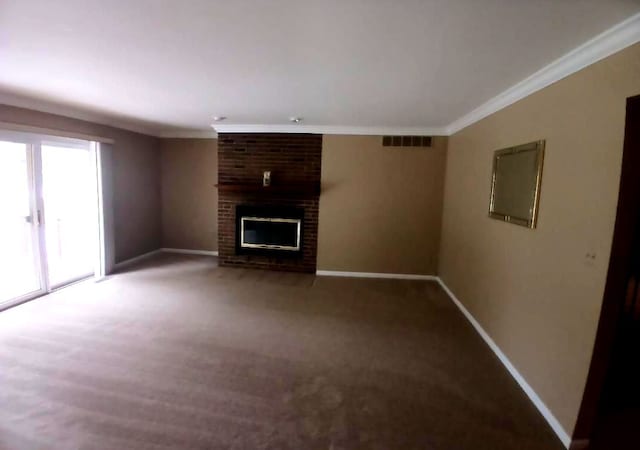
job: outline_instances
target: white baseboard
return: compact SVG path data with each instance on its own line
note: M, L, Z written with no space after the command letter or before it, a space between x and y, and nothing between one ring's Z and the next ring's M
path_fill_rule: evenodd
M432 275L359 272L317 270L316 275L323 276L390 279L437 281L453 302L459 309L494 353L539 411L562 442L568 449L571 444L571 438L550 410L502 351L488 334L442 280L440 277ZM130 259L116 264L115 268L121 268L154 255L160 252L202 255L218 255L217 251L194 250L169 248L162 248Z
M114 269L120 269L126 267L143 260L148 258L161 252L161 249L157 249L150 252L131 258L114 264Z
M523 390L530 400L539 411L559 438L565 447L569 448L571 444L571 439L569 435L546 405L493 340L447 286L440 277L431 275L403 274L337 271L317 270L315 275L322 276L353 277L364 278L377 278L396 279L437 281L453 302L459 309L498 358L507 370Z
M363 278L395 279L414 280L420 280L437 281L439 277L432 275L408 274L380 273L364 272L329 271L327 270L317 270L315 275L322 276L344 277Z
M495 354L536 407L565 446L569 448L571 444L571 439L569 435L552 413L546 405L537 394L488 334L440 278L437 276L437 280L443 289Z
M218 251L198 250L187 249L171 248L161 248L160 251L168 253L172 253L185 254L195 255L218 256Z

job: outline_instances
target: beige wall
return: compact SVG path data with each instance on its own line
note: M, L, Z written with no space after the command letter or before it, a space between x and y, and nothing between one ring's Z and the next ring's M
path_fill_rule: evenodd
M574 427L589 366L601 304L615 219L625 120L625 98L640 94L640 45L635 45L528 97L455 134L449 141L439 273L445 282L485 329L551 410L570 435ZM487 218L493 150L546 138L546 150L542 183L538 228L533 230ZM589 263L584 257L589 251L598 254L595 262Z
M0 105L0 122L23 125L108 138L115 140L113 157L114 213L115 259L118 262L159 248L161 239L160 212L160 155L158 149L159 142L156 138L111 127L46 113L4 105Z
M162 223L163 247L202 250L217 250L217 191L214 186L218 179L217 139L161 139L162 181Z
M323 139L322 172L322 191L320 202L318 240L318 270L421 274L435 274L440 236L442 201L446 152L446 137L435 137L432 148L382 147L380 136L345 136L325 135Z

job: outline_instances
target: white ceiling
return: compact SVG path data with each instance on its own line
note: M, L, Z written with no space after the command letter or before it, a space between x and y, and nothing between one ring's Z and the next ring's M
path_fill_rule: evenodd
M184 0L0 0L0 102L73 115L81 110L97 121L122 124L156 134L209 129L213 115L227 116L226 124L286 125L290 116L302 116L306 126L383 127L390 129L424 129L444 127L596 35L640 11L640 0Z

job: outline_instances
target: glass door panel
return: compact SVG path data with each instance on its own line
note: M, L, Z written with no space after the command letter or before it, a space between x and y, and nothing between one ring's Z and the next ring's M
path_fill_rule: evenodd
M35 191L32 150L28 144L0 141L0 305L43 290L38 257L38 234L35 213Z
M97 197L95 161L89 148L60 145L43 145L41 147L42 162L44 217L45 236L49 281L50 287L56 287L94 274L98 247Z

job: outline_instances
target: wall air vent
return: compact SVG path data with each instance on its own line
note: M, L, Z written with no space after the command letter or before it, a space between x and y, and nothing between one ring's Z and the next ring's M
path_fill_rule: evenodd
M382 145L386 147L432 147L432 136L383 136L382 141Z

